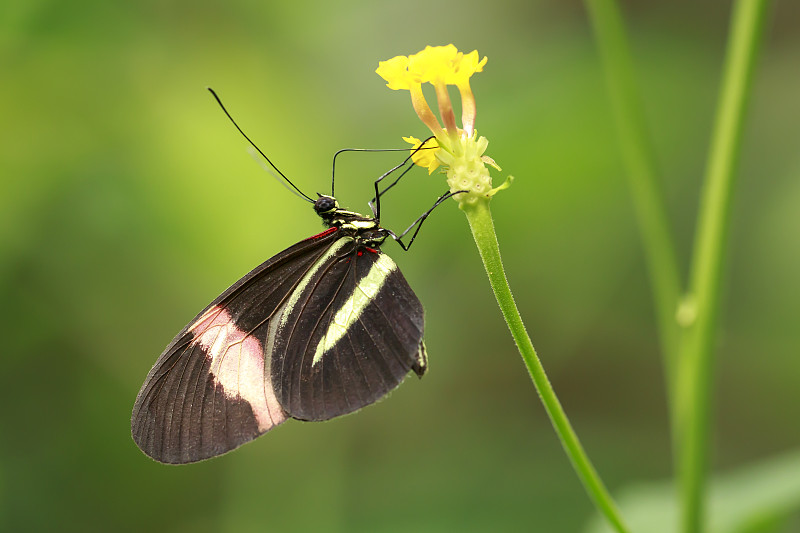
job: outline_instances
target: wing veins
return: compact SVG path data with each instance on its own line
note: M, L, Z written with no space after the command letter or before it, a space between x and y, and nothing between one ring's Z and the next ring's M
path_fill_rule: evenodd
M317 287L311 289L297 312L297 319L292 324L286 343L288 346L295 335L300 318L306 309L307 303L311 298ZM307 337L305 347L301 357L297 379L297 385L299 391L302 375L302 371L306 358L311 339L316 331L322 316L325 316L323 312L312 330ZM350 252L347 255L333 259L325 267L318 279L324 278L330 271L336 263L350 256ZM334 297L329 299L325 308L325 312L329 309L340 290L347 276L345 275L334 293ZM282 362L282 374L285 375L286 362L288 358L285 355Z

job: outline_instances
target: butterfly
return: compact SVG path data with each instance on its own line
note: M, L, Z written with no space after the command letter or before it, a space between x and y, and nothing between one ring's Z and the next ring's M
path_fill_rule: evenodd
M419 300L392 259L380 247L389 236L407 251L423 222L436 206L456 193L446 193L400 236L380 226L380 199L408 170L381 191L378 183L410 160L411 156L376 180L371 217L342 209L332 194L310 199L284 176L241 130L215 94L211 92L235 126L291 187L312 205L327 229L303 240L265 261L218 296L175 336L150 370L134 403L131 422L133 439L143 452L160 463L190 463L220 455L258 437L287 420L322 421L350 413L377 401L400 384L411 371L422 378L428 366L424 340L424 310ZM400 240L413 228L417 227L407 246Z

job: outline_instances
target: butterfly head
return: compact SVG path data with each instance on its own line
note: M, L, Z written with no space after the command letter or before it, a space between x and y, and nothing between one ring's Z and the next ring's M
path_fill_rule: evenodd
M323 218L329 218L333 216L339 208L339 204L334 197L325 195L319 195L319 198L314 203L314 209L317 214Z

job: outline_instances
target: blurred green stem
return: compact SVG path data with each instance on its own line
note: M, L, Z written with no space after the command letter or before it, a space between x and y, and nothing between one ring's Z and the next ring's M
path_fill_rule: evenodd
M635 81L633 63L621 15L615 0L585 0L594 30L605 73L608 90L611 99L623 157L627 168L627 176L640 231L652 289L668 389L672 395L673 391L679 331L675 317L681 291L681 283L675 244L667 214L662 185L658 173L654 151L647 127L640 93Z
M615 0L586 0L605 70L646 255L656 306L662 349L665 357L671 402L672 423L682 508L682 532L696 533L702 530L706 489L712 358L720 298L720 290L735 166L738 158L744 113L769 0L740 0L735 4L718 109L703 189L687 294L682 300L676 322L680 289L678 264L652 148L647 131L639 93L634 80L631 56L620 12Z
M707 473L713 352L717 328L716 321L720 304L720 291L729 221L734 175L740 149L744 114L752 83L754 67L770 0L738 0L734 6L716 118L703 188L689 280L689 291L682 305L681 324L685 328L681 337L676 388L680 447L678 469L682 514L682 532L695 533L703 530Z
M624 523L617 507L582 447L549 381L525 328L513 298L503 267L488 200L471 205L461 205L467 217L477 246L498 304L505 319L547 413L575 470L598 509L602 512L613 527L621 533L630 531Z

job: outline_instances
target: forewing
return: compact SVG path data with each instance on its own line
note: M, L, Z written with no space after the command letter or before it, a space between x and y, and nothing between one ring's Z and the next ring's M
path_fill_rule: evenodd
M291 417L306 420L325 420L354 411L378 400L397 386L412 369L421 375L425 368L423 337L424 321L422 305L392 260L380 251L351 244L345 246L298 289L297 302L284 312L274 337L275 348L272 352L272 383L278 401Z
M284 421L288 417L275 398L270 379L270 358L265 356L265 348L271 344L270 335L274 333L278 311L303 277L337 239L335 230L331 230L303 241L268 260L238 281L215 300L182 330L168 346L149 373L138 395L133 409L131 426L134 441L150 457L165 463L189 463L225 453L255 438Z

